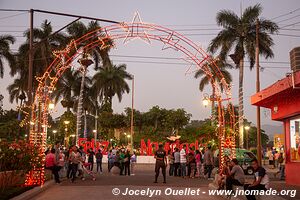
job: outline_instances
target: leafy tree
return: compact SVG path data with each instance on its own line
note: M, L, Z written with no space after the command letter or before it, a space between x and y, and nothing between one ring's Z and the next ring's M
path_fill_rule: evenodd
M0 114L0 138L4 138L11 141L15 139L20 139L24 138L25 133L25 129L20 127L19 125L20 121L18 119L18 111L12 110L7 110L9 111L4 111L1 113Z

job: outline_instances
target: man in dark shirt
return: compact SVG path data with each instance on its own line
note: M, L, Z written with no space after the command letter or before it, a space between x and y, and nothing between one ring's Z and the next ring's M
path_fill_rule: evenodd
M155 167L155 179L154 183L157 183L157 179L159 175L160 169L161 168L162 170L164 181L163 183L166 183L166 161L167 163L166 156L166 152L163 148L163 145L161 144L159 144L159 148L155 153L156 164Z
M269 187L269 178L267 174L266 175L266 171L263 167L259 166L257 159L253 159L252 164L252 166L255 172L254 175L254 182L250 185L245 185L245 190L250 190L249 194L250 192L251 194L251 190L258 190L256 191L267 190ZM246 195L247 200L256 200L255 195Z

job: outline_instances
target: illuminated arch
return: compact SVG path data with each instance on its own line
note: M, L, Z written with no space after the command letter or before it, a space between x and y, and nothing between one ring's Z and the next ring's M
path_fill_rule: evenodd
M63 50L52 52L56 57L41 77L37 77L38 85L33 102L30 125L30 142L39 146L42 155L45 151L49 109L48 111L48 106L51 100L51 94L55 89L55 85L66 69L72 67L72 62L80 57L83 51L87 51L97 46L103 49L107 47L107 39L114 41L123 39L123 44L135 39L140 39L150 44L152 40L163 42L162 50L173 49L182 53L186 62L193 65L196 69L202 69L211 79L212 86L216 92L216 100L218 103L219 139L221 143L220 154L223 155L224 146L228 145L228 141L225 137L225 124L230 124L232 136L233 145L229 146L234 149L235 119L234 109L231 103L231 88L226 82L221 72L214 59L206 53L203 49L181 34L167 28L153 24L141 22L139 15L136 15L132 23L122 23L104 27L100 29L90 32L78 39L73 41ZM36 168L27 175L26 185L40 185L44 183L44 168ZM227 110L230 115L230 121L226 123L224 115L224 107L221 103L227 101ZM211 70L213 70L219 82L215 82ZM221 156L220 163L223 163L223 157ZM78 50L77 46L82 46Z

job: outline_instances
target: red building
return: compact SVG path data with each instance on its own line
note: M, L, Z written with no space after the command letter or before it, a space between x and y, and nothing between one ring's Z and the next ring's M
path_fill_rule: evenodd
M300 172L299 174L300 166L300 109L300 71L298 71L277 82L251 97L251 104L254 105L271 109L271 114L272 120L281 121L283 122L285 135L286 165L286 183L292 185L300 185Z

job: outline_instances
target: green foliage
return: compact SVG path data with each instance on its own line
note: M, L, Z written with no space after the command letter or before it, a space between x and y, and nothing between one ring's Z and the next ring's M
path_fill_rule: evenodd
M63 115L62 114L58 123L58 127L57 140L61 141L61 143L64 139L65 138L69 137L71 134L75 134L76 132L76 117L72 112L68 111L66 111ZM69 124L65 124L65 121L69 121Z
M255 127L250 127L249 132L249 147L253 147L256 148L257 146L257 128ZM261 130L261 136L262 146L267 146L267 145L269 141L269 137L265 132L264 130Z
M33 166L38 167L36 168L42 167L43 163L42 157L40 156L39 147L33 145L26 142L27 141L20 140L12 142L8 142L7 140L0 140L0 172L2 172L2 179L5 178L6 182L2 186L2 191L11 184L13 177L17 175L23 174L23 175L33 169Z
M11 110L7 111L2 111L0 114L0 138L3 138L8 140L11 141L15 139L19 139L24 138L25 132L25 128L21 128L19 125L20 121L18 119L18 112L14 110Z

